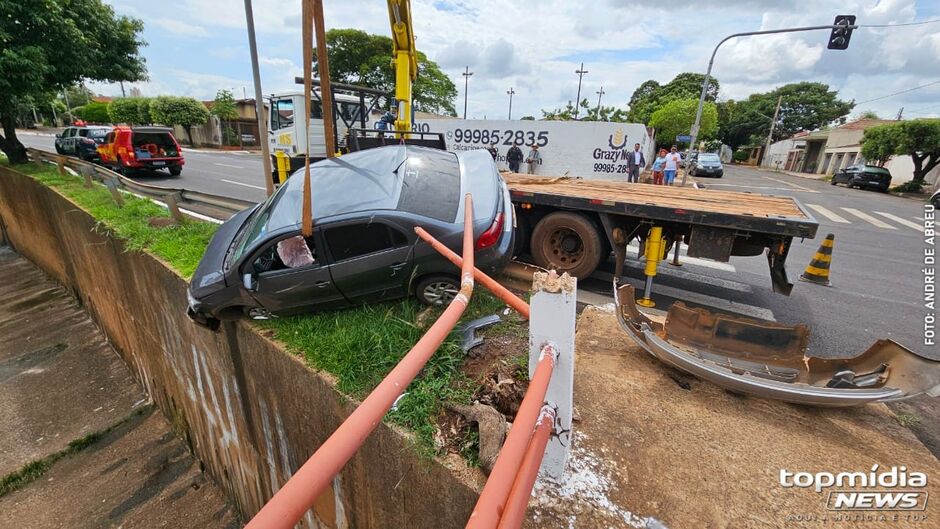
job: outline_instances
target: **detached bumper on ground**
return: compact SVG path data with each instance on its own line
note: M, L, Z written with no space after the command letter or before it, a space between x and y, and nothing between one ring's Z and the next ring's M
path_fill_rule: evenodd
M940 362L923 357L891 340L878 340L864 352L851 358L827 359L805 356L808 330L805 325L792 326L721 314L714 314L699 308L690 308L679 302L671 306L663 324L654 322L636 309L634 288L630 285L619 285L614 282L618 319L622 328L645 350L664 363L736 392L789 402L822 406L849 406L906 399L920 395L940 396Z

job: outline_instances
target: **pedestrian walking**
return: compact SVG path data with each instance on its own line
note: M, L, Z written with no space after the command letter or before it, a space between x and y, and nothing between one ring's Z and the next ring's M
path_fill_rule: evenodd
M638 183L641 170L646 167L646 161L644 155L641 151L640 147L640 143L636 143L632 152L627 155L628 181L634 183Z
M664 167L664 185L673 185L673 183L677 173L679 165L682 161L682 157L678 150L676 145L673 145L670 152L666 156L666 161Z
M520 169L521 162L522 162L524 157L522 152L518 145L514 143L507 152L506 159L509 166L511 172L518 173Z
M498 152L497 143L493 142L490 147L486 148L491 155L494 161L498 161Z
M538 149L538 145L533 143L529 152L526 160L528 165L528 174L536 174L536 169L541 162L541 157L540 153Z
M653 180L653 184L658 185L664 185L664 174L663 172L666 161L667 152L665 148L661 148L657 157L652 164Z

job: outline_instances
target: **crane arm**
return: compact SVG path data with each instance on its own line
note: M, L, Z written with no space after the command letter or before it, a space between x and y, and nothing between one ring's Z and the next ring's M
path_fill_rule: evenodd
M395 123L396 130L405 132L411 130L412 96L412 86L417 77L418 71L418 61L412 22L410 0L388 0L389 17L392 31L393 53L393 62L396 72L396 85L395 96L398 103L398 116Z

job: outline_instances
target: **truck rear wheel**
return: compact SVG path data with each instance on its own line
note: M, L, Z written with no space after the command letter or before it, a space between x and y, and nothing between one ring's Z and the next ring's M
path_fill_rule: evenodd
M596 268L600 261L603 246L597 229L588 219L581 215L567 212L557 212L545 216L536 226L532 234L530 249L536 264L544 268L553 269L560 273L565 272L580 279L588 277Z

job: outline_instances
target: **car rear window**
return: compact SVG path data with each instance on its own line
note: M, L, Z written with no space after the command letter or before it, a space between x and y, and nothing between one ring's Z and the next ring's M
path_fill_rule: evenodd
M407 157L398 170L404 181L397 209L403 211L444 221L451 222L455 219L460 199L460 181L459 166L456 156L452 153L430 149L408 148Z
M383 223L375 222L371 223L360 223L330 228L325 231L325 237L334 260L339 261L373 253L392 248L407 245L407 240L404 234L393 228Z

